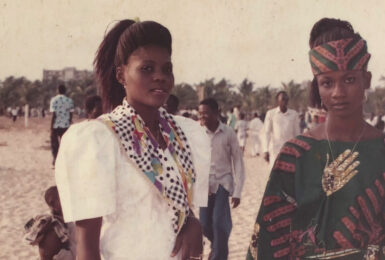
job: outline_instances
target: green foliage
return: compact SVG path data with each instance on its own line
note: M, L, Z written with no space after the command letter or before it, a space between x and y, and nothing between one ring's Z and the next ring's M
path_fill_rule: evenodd
M274 89L270 88L270 86L265 86L263 87L258 88L252 93L253 103L253 109L258 111L258 112L262 114L266 113L268 109L272 108L275 104L275 96L277 91Z
M253 106L253 96L252 96L254 84L247 79L244 79L241 83L239 87L239 89L240 95L242 99L241 102L241 107L245 108L244 109L244 110L249 111L256 109L257 108Z
M88 78L76 81L72 81L65 83L55 78L49 81L42 82L38 80L32 82L23 77L17 78L13 77L9 77L0 83L0 111L4 111L6 107L21 106L27 104L31 107L43 107L48 110L50 99L57 94L57 88L61 83L67 86L67 95L73 98L75 106L82 107L86 96L96 94L96 87L92 78Z
M197 107L198 105L198 97L197 93L193 88L192 86L188 84L183 83L181 84L177 84L173 89L172 93L179 98L179 109L193 109Z
M368 98L365 105L365 111L369 112L373 112L377 115L384 115L385 113L385 108L384 103L385 105L385 88L377 87L373 90L368 92Z
M215 83L214 78L212 78L196 85L202 88L204 93L203 98L213 98L217 100L220 106L222 111L227 111L234 106L241 105L242 101L241 96L232 90L233 86L229 81L225 79L221 79L219 82Z
M97 94L97 90L96 86L92 77L88 78L86 78L79 80L72 80L66 83L67 89L67 95L71 98L73 99L75 106L79 107L83 107L86 97L91 95L95 95Z
M13 106L21 106L25 104L31 100L34 95L33 91L30 90L36 87L32 83L24 77L16 78L12 77L8 77L2 82L0 92L0 104L2 108Z
M283 89L287 92L290 99L289 107L297 111L305 111L309 103L309 93L310 83L311 82L307 81L302 84L296 83L292 80L290 82L286 83L282 83Z
M275 106L275 96L279 89L269 86L254 86L254 83L245 78L238 86L233 84L224 78L217 82L212 78L193 86L186 83L178 84L174 87L173 92L180 100L180 109L192 109L198 106L200 99L211 97L215 98L218 102L223 113L238 105L243 112L250 113L257 110L261 115L269 109ZM17 106L22 106L28 103L31 107L43 107L48 110L50 99L57 94L57 87L61 84L65 84L67 88L67 95L74 100L75 106L82 107L86 96L97 94L97 89L93 77L86 78L79 80L73 80L65 83L55 78L49 81L42 82L38 80L32 82L23 77L9 77L0 82L0 112L5 110L6 107ZM310 81L305 81L301 83L297 83L292 80L286 83L282 83L282 89L288 93L290 99L289 106L290 107L300 112L305 111L309 103L309 99ZM364 108L367 113L373 112L378 115L385 114L385 76L380 78L381 84L368 92L368 97Z

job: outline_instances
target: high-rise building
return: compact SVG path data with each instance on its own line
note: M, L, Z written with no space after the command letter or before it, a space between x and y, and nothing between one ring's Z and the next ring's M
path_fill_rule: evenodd
M74 67L68 67L61 70L43 70L43 81L47 81L51 80L55 78L62 81L67 82L71 80L78 80L93 76L93 72L88 70L78 70Z

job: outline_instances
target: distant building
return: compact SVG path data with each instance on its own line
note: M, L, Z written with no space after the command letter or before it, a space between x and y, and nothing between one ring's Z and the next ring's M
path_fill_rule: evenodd
M55 78L62 81L67 82L71 80L78 80L93 76L93 72L92 71L84 70L78 70L74 67L68 67L61 70L43 70L43 81L47 81L51 80Z

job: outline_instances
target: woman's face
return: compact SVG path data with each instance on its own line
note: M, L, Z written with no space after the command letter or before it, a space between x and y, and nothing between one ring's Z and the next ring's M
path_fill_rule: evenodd
M129 57L127 64L122 66L117 69L117 78L125 87L127 101L136 109L148 107L153 108L158 108L164 104L167 99L174 84L174 78L171 57L167 50L164 48L153 45L148 45L137 48Z
M360 70L354 70L350 71L335 71L323 73L317 76L316 78L321 99L329 114L340 115L340 116L349 115L356 113L362 114L362 105L364 98L365 89L368 89L370 85L371 75L372 73Z

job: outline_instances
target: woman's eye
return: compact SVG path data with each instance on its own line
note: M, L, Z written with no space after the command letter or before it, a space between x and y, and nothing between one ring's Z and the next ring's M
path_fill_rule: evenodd
M173 72L173 70L171 66L170 67L166 67L164 70L165 73L168 74L172 74Z
M320 85L323 87L330 87L331 86L331 82L328 80L323 80L325 81L321 81Z
M142 66L141 69L141 71L148 72L152 72L153 71L153 67L151 66Z
M345 79L345 83L346 83L350 84L355 82L355 77L348 77Z

